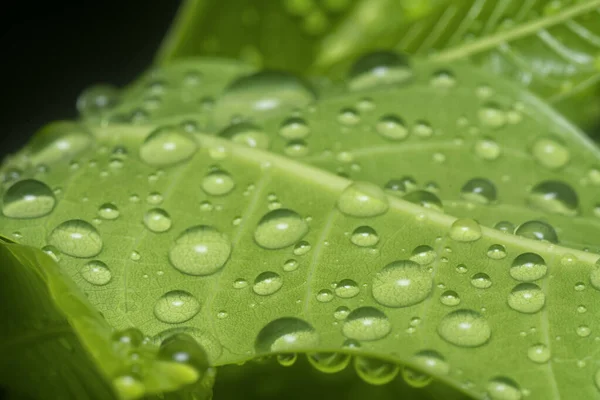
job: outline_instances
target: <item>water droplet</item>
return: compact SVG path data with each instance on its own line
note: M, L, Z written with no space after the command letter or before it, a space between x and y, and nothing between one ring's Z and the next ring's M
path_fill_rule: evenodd
M437 254L433 248L427 245L422 245L415 248L411 253L410 260L413 261L422 266L427 265L436 260Z
M527 200L529 205L535 208L554 214L560 214L568 216L575 216L578 212L578 198L576 192L568 184L558 181L544 181L534 186L528 196Z
M349 240L354 244L360 247L371 247L376 245L379 241L379 237L376 232L372 227L368 226L360 226L354 230Z
M303 139L310 134L310 129L308 125L304 119L297 117L292 117L285 120L281 125L279 129L279 134L284 138L290 140L299 139Z
M235 115L249 116L258 114L263 115L278 110L294 108L303 108L316 100L316 94L308 84L298 77L286 72L266 70L239 78L229 85L218 99L214 109L214 113L218 123L226 123Z
M450 229L449 234L450 238L456 241L461 242L472 242L477 240L481 238L482 234L481 228L479 224L474 220L470 219L456 219Z
M503 232L512 234L515 230L515 227L511 222L507 221L501 221L497 223L496 223L494 227L496 229Z
M494 128L499 128L505 125L507 121L507 117L506 112L502 110L498 104L491 102L486 102L480 109L478 113L479 119L482 124Z
M406 126L404 121L398 117L394 115L384 115L377 121L376 128L377 132L385 138L392 140L400 140L404 139L408 136L409 132Z
M263 216L259 222L254 232L254 240L262 247L268 249L278 249L290 246L300 240L308 231L308 225L304 219L302 219L300 215L293 211L288 209L276 209Z
M239 278L241 279L236 279L233 283L233 287L236 289L242 289L248 286L248 282L246 280Z
M94 260L87 263L81 268L80 273L85 280L91 284L99 286L106 285L112 279L112 275L110 270L104 262L98 260Z
M391 84L397 84L409 81L413 75L412 69L406 56L396 53L384 51L369 53L357 60L352 67L349 74L349 86L351 90L358 90L371 89L377 87L386 87Z
M536 363L546 363L550 359L551 355L549 348L545 345L541 343L537 343L529 347L527 352L528 358L532 361Z
M292 140L288 142L284 148L284 152L287 156L292 157L301 157L305 156L309 154L309 150L306 141L299 139L295 139L297 140Z
M491 329L487 321L482 315L475 311L466 309L462 309L451 312L443 317L438 327L438 333L443 339L454 345L462 347L478 347L486 343L489 339L491 335Z
M433 381L433 377L429 375L416 370L408 366L404 366L402 369L402 377L406 383L410 386L414 388L422 388L427 386Z
M143 397L146 391L145 385L139 380L135 377L131 375L122 375L118 376L112 380L112 384L121 399L135 399Z
M372 294L374 299L379 303L385 306L392 307L405 307L419 303L427 298L433 287L433 280L430 272L425 268L413 261L407 260L398 260L387 265L375 275L372 284Z
M72 219L64 222L60 224L52 231L48 237L48 243L55 246L63 253L74 257L85 258L96 256L102 250L103 242L96 228L87 222L79 219Z
M457 292L450 290L446 290L448 291L443 292L440 297L440 302L444 305L452 307L457 305L460 304L460 298Z
M47 185L40 181L32 179L25 179L17 182L8 188L3 197L2 211L5 216L11 218L37 218L49 214L54 208L56 204L56 199L52 191Z
M143 219L144 225L151 231L157 233L165 232L169 230L172 226L172 222L170 217L168 213L164 210L160 208L154 208L145 212Z
M253 286L253 290L256 294L264 296L272 294L276 292L281 288L283 284L283 280L280 275L274 272L267 271L258 275L255 280Z
M600 260L599 258L591 269L590 274L590 282L593 287L597 290L600 290Z
M109 110L117 104L119 99L119 93L118 89L111 85L103 84L98 84L85 89L79 96L77 99L76 107L80 114L85 117L93 117L98 115L105 111Z
M367 182L354 182L343 191L338 199L337 204L338 209L344 214L355 217L371 217L383 214L389 209L388 199L382 189L375 185Z
M475 178L468 181L461 189L461 197L468 201L481 204L488 204L496 200L497 196L495 185L490 181L484 178Z
M176 269L185 274L201 276L213 274L223 267L231 254L232 246L231 242L227 236L212 227L204 225L198 225L187 229L181 233L174 243L169 252L169 259L171 263Z
M183 332L179 332L165 338L161 343L156 357L159 360L185 364L190 366L195 369L196 374L191 379L187 379L187 383L192 383L198 380L205 374L209 367L209 358L205 349L190 335ZM184 378L183 376L178 378Z
M317 293L316 297L318 301L322 303L326 303L332 301L334 297L333 293L331 290L327 289L322 289Z
M522 313L535 313L541 310L545 303L545 296L544 294L538 285L531 283L521 283L514 287L508 297L508 303L511 308Z
M521 391L516 383L512 380L508 378L502 377L496 377L489 381L486 387L488 396L490 397L490 400L519 400L523 397Z
M297 353L284 353L282 354L278 354L276 357L279 364L285 367L288 367L294 365L297 360Z
M298 263L297 261L293 259L289 259L284 263L283 268L284 271L289 272L296 270L298 267Z
M359 294L360 290L358 284L354 281L350 279L344 279L338 282L334 290L336 296L340 297L345 299L354 297Z
M490 278L487 274L483 273L476 273L478 274L474 274L471 278L471 282L472 286L473 286L480 289L486 289L492 286L492 282Z
M551 137L546 137L538 138L534 143L531 150L534 157L538 163L550 169L558 169L563 167L570 161L570 154L568 148Z
M347 317L342 328L342 334L348 338L360 341L372 341L382 339L390 333L391 329L391 323L385 314L381 311L372 307L361 307L352 311Z
M536 220L528 221L516 228L515 233L517 235L536 240L544 240L553 243L558 243L558 237L554 228L550 225L544 222Z
M200 303L193 295L188 292L180 290L176 290L165 293L157 300L154 307L154 314L160 321L171 324L180 323L187 321L194 317L200 310Z
M450 372L450 367L445 358L439 353L433 350L422 350L412 356L411 359L415 366L419 367L423 370L434 375L441 376L446 375Z
M354 359L354 365L357 375L366 382L373 385L383 385L388 383L395 379L400 369L400 367L396 364L372 358L360 356L356 356Z
M547 266L543 258L537 254L533 253L522 253L514 259L509 272L510 272L511 277L519 281L528 282L534 281L543 278L547 272Z
M311 244L306 241L299 241L294 247L293 254L297 256L301 256L307 253L311 250Z
M262 328L258 334L255 343L255 348L257 353L284 352L297 349L302 350L314 349L319 344L319 335L310 324L303 320L292 317L284 317L272 321Z
M342 320L346 319L350 312L350 310L348 307L344 306L339 306L334 312L334 318L338 320Z
M387 182L385 186L385 190L394 194L404 194L417 188L417 182L411 177L404 177L400 179L393 179Z
M586 325L581 325L577 327L576 332L578 336L582 337L586 337L590 335L591 333L591 329Z
M500 260L505 258L507 254L506 252L506 248L502 245L498 244L493 244L488 248L487 253L486 253L489 258L495 260Z
M258 127L252 124L245 122L231 124L220 132L219 136L229 139L235 143L246 146L251 148L266 149L269 147L270 141L269 136Z
M64 161L70 161L75 156L90 146L94 138L77 123L60 121L47 125L35 134L28 146L30 152L29 157L33 165L51 165L57 162Z
M214 171L210 173L204 177L201 185L203 190L209 195L218 196L222 196L227 194L231 192L235 187L235 183L233 179L230 174L224 171Z
M150 166L161 167L169 166L186 160L192 157L197 150L198 147L195 139L191 134L186 132L181 128L173 126L159 128L151 132L146 138L139 148L139 154L141 159Z
M308 353L307 358L310 364L315 368L321 372L326 373L336 373L341 371L345 369L349 364L351 360L351 356L349 354L333 352L329 353L322 352L318 353Z
M338 115L338 122L343 125L350 126L358 124L360 121L360 116L357 110L350 108L343 108Z
M104 203L99 207L98 212L98 216L104 219L109 220L113 220L117 218L120 214L120 213L117 207L112 203Z
M135 348L141 345L144 339L144 335L139 329L135 328L129 328L117 331L111 336L111 340L115 342L124 344Z

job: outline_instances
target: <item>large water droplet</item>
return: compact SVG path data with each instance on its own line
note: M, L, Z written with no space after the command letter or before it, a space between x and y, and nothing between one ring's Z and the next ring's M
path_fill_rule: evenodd
M538 285L531 283L521 283L513 288L508 297L508 303L511 308L522 313L535 313L541 310L545 303L545 295Z
M376 125L376 129L379 134L385 138L392 140L400 140L404 139L408 136L409 132L404 121L398 117L394 115L383 115L379 120Z
M551 137L543 137L536 140L533 145L531 150L534 157L538 163L550 169L558 169L563 167L570 161L570 154L568 148Z
M522 253L514 259L509 272L514 279L525 282L531 282L543 278L547 272L547 266L543 258L537 254L533 253Z
M280 249L292 245L301 239L308 231L308 225L304 219L296 212L288 209L276 209L263 216L259 222L254 232L254 240L262 247L268 249Z
M308 125L304 119L297 117L291 117L283 121L279 129L279 135L288 140L303 139L310 134L310 129Z
M166 361L185 364L191 366L197 374L192 382L201 378L206 372L209 367L209 359L205 350L190 334L183 333L176 333L164 339L160 345L157 355L158 360Z
M252 288L255 293L263 296L270 295L276 292L281 288L283 284L283 280L279 274L270 271L266 271L258 275L255 280Z
M443 292L440 297L440 302L445 305L451 307L460 304L460 298L457 292L450 290L446 290L448 291Z
M461 192L461 197L466 200L469 201L482 204L488 204L496 200L497 195L496 188L492 182L484 178L475 178L470 180L462 187Z
M450 367L448 363L444 357L439 353L433 350L422 350L412 356L411 359L415 366L419 367L426 372L439 376L447 375L450 371Z
M214 112L218 123L227 123L234 116L240 115L242 116L261 115L281 109L303 108L316 100L316 94L308 84L298 77L286 72L274 71L262 71L239 78L226 88L224 92L215 105Z
M56 199L51 189L41 181L30 179L26 179L17 182L7 189L3 196L2 212L6 217L15 218L37 218L49 214L54 208L56 203Z
M489 396L490 400L519 400L523 397L521 391L516 383L512 380L508 378L502 377L496 377L489 381L486 387L488 396Z
M406 56L396 53L384 51L369 53L357 60L352 67L349 74L349 86L351 90L361 90L387 86L391 84L397 84L409 81L413 75L412 69Z
M354 360L354 365L357 375L366 382L373 385L383 385L392 381L397 375L400 369L400 367L396 364L372 358L360 356L356 356Z
M194 317L200 310L200 303L193 295L188 292L180 290L175 290L166 293L157 300L154 307L154 314L160 321L173 324L187 321Z
M486 343L489 339L491 335L491 329L487 321L482 315L475 311L466 309L460 309L452 312L443 317L438 326L438 333L443 339L454 345L464 347L477 347Z
M231 192L235 188L235 183L233 179L230 174L224 171L214 171L210 173L204 177L201 185L203 190L210 195L216 196L220 196L225 195Z
M151 231L157 233L165 232L169 230L172 226L172 222L170 217L168 213L163 209L159 208L154 208L145 212L143 219L144 225Z
M204 225L199 225L187 229L178 237L170 250L169 255L170 261L175 268L181 272L191 275L209 275L215 273L223 267L231 254L232 247L231 242L225 234L221 233L212 227Z
M80 273L85 280L90 283L94 285L100 286L105 285L112 279L112 275L110 270L104 262L98 260L94 260L87 263L81 268Z
M63 161L69 161L75 156L87 148L92 144L93 140L92 136L79 125L77 123L61 121L49 124L36 133L28 146L29 152L29 157L33 165L50 165L56 162Z
M258 334L255 343L255 348L257 353L281 352L286 352L292 350L308 350L317 346L319 342L319 335L310 324L303 320L292 317L284 317L272 321L262 328Z
M358 246L363 247L371 247L376 245L379 241L379 237L374 229L369 226L360 226L354 230L352 234L350 239L352 243Z
M240 123L235 123L228 126L219 133L219 136L229 139L235 143L247 146L252 148L265 149L269 148L270 141L269 137L263 130L256 126L247 122L238 122Z
M433 284L431 273L425 268L413 261L407 260L398 260L387 265L375 275L372 284L372 293L375 300L381 304L390 307L405 307L419 303L425 299L432 290Z
M536 240L544 240L553 243L558 243L558 237L556 232L552 226L544 222L536 220L528 221L516 228L515 233L517 235Z
M324 373L336 373L341 371L345 369L349 364L351 360L351 356L349 354L332 352L334 353L311 353L307 354L307 358L310 364L318 370Z
M344 323L342 330L343 335L348 338L360 341L372 341L382 339L390 333L391 329L391 323L385 314L381 311L372 307L362 307L354 310L348 315Z
M84 258L96 256L102 250L103 242L96 228L87 222L79 219L72 219L64 222L60 224L52 231L48 237L48 243L59 249L62 253L76 257Z
M541 343L537 343L529 347L527 352L528 358L532 361L536 363L546 363L550 359L551 355L550 349L546 345Z
M198 148L195 138L189 133L179 127L173 126L168 126L156 129L149 134L139 148L139 154L141 159L150 166L161 167L169 166L186 160L192 157Z
M338 209L343 213L350 216L359 217L371 217L383 214L387 211L389 207L388 200L383 190L379 187L371 183L365 182L355 182L345 188L338 199L337 204Z
M477 240L481 238L482 234L481 228L479 224L474 220L470 219L456 219L450 229L449 234L450 238L456 241L463 242L472 242Z
M578 196L572 187L565 183L558 181L544 181L534 186L529 195L527 201L533 207L554 214L560 214L568 216L575 216L578 212Z

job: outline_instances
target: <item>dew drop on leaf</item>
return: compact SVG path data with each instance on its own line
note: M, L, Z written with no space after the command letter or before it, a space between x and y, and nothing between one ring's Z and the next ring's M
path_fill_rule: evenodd
M276 358L277 358L277 362L282 366L287 367L294 365L298 358L297 353L285 353L281 354L278 354Z
M479 119L482 124L494 128L499 128L505 125L507 121L507 115L505 111L501 109L499 105L495 103L491 102L486 102L480 109L478 113Z
M403 200L405 200L431 210L434 210L439 212L443 212L443 206L442 202L439 197L429 191L423 190L415 190L403 196Z
M98 260L94 260L87 263L81 268L80 273L83 278L89 283L95 285L100 286L108 284L112 278L112 274L110 270L107 265L103 262Z
M496 377L489 381L486 387L488 396L489 396L490 400L520 400L522 397L522 393L520 389L516 383L511 379L503 377Z
M475 273L471 278L471 285L476 288L481 289L486 289L492 286L492 282L490 278L487 274L483 273Z
M456 79L454 75L451 71L447 70L437 70L432 76L430 80L430 85L438 89L447 89L456 86Z
M120 213L116 205L112 203L103 203L98 209L98 216L103 219L108 220L113 220L119 217Z
M224 171L219 170L211 172L203 178L201 186L205 193L215 196L222 196L227 194L231 192L235 187L235 183L233 179L230 174Z
M303 139L310 134L310 128L307 123L303 118L295 117L290 117L284 121L279 128L279 135L286 139L290 140L297 139Z
M254 232L254 240L262 247L268 249L278 249L287 247L299 241L308 231L308 224L297 212L287 209L282 208L271 211L262 217L257 226Z
M488 204L496 200L497 194L495 185L487 179L483 178L475 178L468 181L461 189L461 197L465 200L476 203L483 204Z
M444 305L452 307L457 305L460 304L460 298L457 292L450 290L446 290L448 291L443 292L440 297L440 302Z
M263 327L258 334L255 343L255 348L257 353L281 352L285 352L296 349L300 350L313 348L317 346L319 342L319 335L311 325L305 321L294 317L284 317L272 321Z
M433 280L430 272L425 268L413 261L407 260L399 260L391 263L386 266L374 276L372 284L372 294L374 299L379 303L385 306L392 307L405 307L419 303L427 298L433 287Z
M600 290L600 259L598 259L590 271L590 277L589 277L591 285L597 290Z
M411 357L411 360L415 366L419 367L423 370L432 374L439 375L443 376L448 374L450 370L450 366L446 360L441 354L436 351L432 350L423 350L418 352Z
M151 166L158 167L164 167L173 165L184 161L192 157L198 148L195 138L189 133L178 127L172 126L168 126L158 128L149 134L139 148L139 154L142 161Z
M355 182L345 188L338 199L337 204L338 209L343 213L350 216L359 217L371 217L383 214L388 210L389 206L387 197L381 188L371 183L365 182Z
M479 313L475 311L467 309L461 309L449 313L443 317L438 326L438 332L441 337L448 342L457 346L464 347L478 347L485 344L489 339L491 335L491 329L486 319Z
M76 106L79 113L85 117L90 117L97 116L106 111L109 110L117 104L119 100L119 93L118 89L111 85L103 84L98 84L85 89L79 96L77 99Z
M26 179L17 182L8 188L4 194L2 200L2 212L6 217L23 219L30 218L37 218L49 214L54 208L56 204L56 199L54 194L50 188L42 182L34 179Z
M363 381L373 385L383 385L390 382L395 379L401 369L397 364L388 362L373 358L361 356L356 356L354 359L354 367L357 374Z
M72 219L64 222L58 225L48 236L48 243L56 247L63 253L74 257L85 258L96 256L102 250L103 244L102 240L96 228L87 222L79 219Z
M172 324L181 323L189 320L195 316L200 310L200 303L193 295L188 292L181 290L175 290L166 293L157 300L154 306L154 314L156 318L163 322Z
M540 138L535 141L531 149L531 152L537 162L543 166L550 169L558 169L563 167L570 161L570 153L567 147L550 137L546 136Z
M550 350L547 345L540 343L532 345L528 348L527 355L529 359L533 362L538 363L545 363L549 360L551 356Z
M376 231L372 227L368 226L359 226L351 233L350 241L357 246L362 247L371 247L376 245L379 241L379 237Z
M405 55L386 51L380 51L367 54L358 59L353 65L350 70L349 77L349 88L352 90L359 90L370 89L378 87L407 82L412 78L413 72L408 59Z
M531 282L543 278L547 272L547 266L544 259L540 255L533 253L522 253L515 258L509 271L511 276L518 281Z
M502 151L500 147L497 142L490 138L484 138L475 142L474 150L476 155L482 159L491 161L497 159L500 155Z
M240 123L235 123L228 126L219 133L219 136L228 139L237 144L243 145L252 148L263 149L267 149L270 144L269 136L265 133L258 126L245 122L238 122Z
M333 352L329 353L323 352L317 353L307 353L307 359L312 366L319 371L325 373L336 373L341 371L345 369L349 364L351 360L351 356L349 354Z
M494 225L494 229L496 229L502 232L508 233L512 233L511 234L515 231L515 227L511 222L507 221L500 221Z
M456 241L461 242L472 242L477 240L481 238L482 234L481 228L479 224L474 220L470 219L456 219L450 228L449 234L450 238Z
M252 288L254 292L259 295L264 296L270 295L276 292L281 288L283 284L283 280L279 274L269 271L260 273L255 280Z
M300 241L295 245L293 250L293 254L297 256L301 256L308 253L311 249L313 247L306 241Z
M316 298L319 302L324 303L331 302L334 298L334 296L332 291L328 289L322 289L317 293Z
M541 310L545 303L545 295L539 286L533 283L521 283L514 287L508 297L508 305L513 309L522 313L535 313Z
M346 319L350 312L350 310L348 307L344 306L339 306L334 312L334 318L338 320L342 320Z
M415 262L420 265L427 265L433 262L437 258L437 254L433 248L427 245L422 245L417 247L411 252L410 260Z
M499 260L504 259L507 255L506 249L503 245L497 244L492 244L488 249L486 255L491 259L495 260Z
M547 223L541 221L535 220L527 221L516 228L515 233L517 235L536 240L544 240L553 243L558 243L558 237L556 232L552 226Z
M350 279L344 279L339 282L336 285L334 292L336 296L345 299L354 297L358 295L360 291L358 284L354 281Z
M186 383L191 383L201 378L206 372L209 366L208 356L204 348L190 335L186 333L176 333L164 339L160 345L157 357L158 360L185 364L195 369L196 375L194 379Z
M401 373L402 377L407 384L412 387L417 388L422 388L428 386L433 380L432 376L429 375L416 370L408 366L404 366Z
M135 328L127 328L122 330L117 331L111 336L111 340L115 342L124 344L130 346L134 348L140 346L144 339L144 335L139 329Z
M352 108L344 108L339 111L337 119L340 124L347 126L352 126L357 124L361 121L360 115L356 109Z
M154 208L149 210L144 214L143 221L144 225L151 231L157 233L165 232L169 230L172 226L172 222L170 217L168 213L163 209L159 208Z
M578 212L578 196L572 187L564 182L556 181L544 181L534 186L528 196L528 204L533 207L549 213L570 216L575 216Z
M290 272L296 270L298 267L298 263L297 261L293 259L288 259L283 265L282 269L286 272Z
M174 268L185 274L202 276L213 274L223 267L231 254L232 246L231 242L227 236L212 227L204 225L198 225L187 229L176 239L169 252L169 259Z
M380 118L376 124L376 131L382 136L387 139L394 140L400 140L404 139L408 136L409 132L406 126L404 121L398 117L394 115L385 115Z
M385 185L384 189L389 192L393 194L404 194L417 188L417 182L411 177L406 176L399 179L393 179L388 181Z
M139 380L135 377L130 375L120 375L112 380L112 384L115 388L120 397L124 399L132 399L141 398L145 394L146 390L145 385Z
M361 307L352 311L345 320L342 329L343 335L350 339L354 339L360 341L372 341L382 339L390 333L391 329L391 324L387 316L381 311L373 307Z

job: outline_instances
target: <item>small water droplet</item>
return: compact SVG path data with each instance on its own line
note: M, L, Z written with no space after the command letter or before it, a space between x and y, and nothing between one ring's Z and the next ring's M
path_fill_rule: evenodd
M476 155L482 159L492 161L497 159L501 154L502 150L496 141L490 138L484 138L476 141L474 149Z
M505 111L501 109L499 105L495 103L491 102L486 102L480 109L478 113L479 119L482 124L494 128L499 128L505 125L507 121L507 116Z
M354 281L350 279L344 279L338 282L334 290L336 296L340 297L345 299L354 297L359 294L360 290L358 284Z
M233 283L233 287L236 289L242 289L248 286L248 282L244 279L238 278L240 279L236 279Z
M230 174L224 171L218 170L210 173L204 177L201 184L202 188L207 194L215 196L222 196L227 194L231 192L235 187L235 183L233 179Z
M439 197L429 191L423 190L415 190L403 196L402 199L418 205L425 208L439 212L443 212L443 206L442 202Z
M396 53L384 51L369 53L357 60L352 67L349 74L349 86L351 90L362 90L402 83L410 81L413 75L412 69L406 56Z
M534 143L531 150L532 154L538 163L550 169L559 169L565 166L570 161L570 153L567 147L551 137L547 136L537 139Z
M56 199L54 194L50 188L42 182L34 179L26 179L17 182L10 186L3 195L2 202L2 212L6 217L26 219L27 218L36 218L44 216L50 213L54 208L56 204Z
M446 290L448 291L443 292L440 297L440 302L444 305L452 307L457 305L460 304L460 298L457 292L450 290Z
M493 244L488 248L487 253L486 253L489 258L495 260L499 260L504 259L507 255L506 249L503 245L497 244Z
M388 383L395 379L399 372L400 368L397 364L392 363L373 358L359 356L354 357L354 367L357 374L361 379L370 384L375 385L383 385Z
M276 292L281 288L283 284L283 280L279 274L270 271L266 271L258 275L255 280L252 288L254 292L259 295L264 296L270 295Z
M333 292L331 290L327 289L322 289L317 293L316 297L318 301L322 303L326 303L332 301L334 298Z
M342 329L342 334L348 338L360 341L372 341L382 339L390 333L391 329L391 323L385 314L381 311L372 307L361 307L352 311L345 320Z
M269 137L262 129L255 125L245 122L241 122L237 123L234 123L228 126L219 133L219 136L229 139L235 143L246 146L251 148L266 149L269 147L270 141Z
M464 347L478 347L485 344L489 339L491 335L491 329L486 319L479 313L475 311L466 309L461 309L452 312L443 317L438 327L438 332L441 337L448 342L457 346Z
M283 270L286 272L290 272L296 270L298 267L298 263L297 261L293 259L290 259L286 261L283 266Z
M486 387L488 396L490 397L490 400L519 400L523 397L520 389L516 383L512 380L508 378L502 377L496 377L489 381Z
M144 214L143 221L144 225L151 231L157 233L165 232L169 230L172 226L172 222L170 217L168 213L163 209L159 208L154 208L149 210Z
M417 246L411 253L410 260L413 261L422 266L430 264L437 258L437 254L433 248L427 245Z
M301 256L307 253L311 250L311 244L306 241L299 241L294 247L293 254L297 256Z
M256 353L284 352L297 349L302 350L314 349L319 344L319 335L311 325L305 321L294 317L284 317L272 321L263 327L257 336L255 343Z
M433 87L440 89L447 89L456 86L456 79L454 75L451 71L447 70L440 70L433 73L430 83Z
M350 313L350 309L348 307L344 306L339 306L334 312L334 318L338 320L345 320Z
M112 275L110 270L104 262L98 260L94 260L87 263L81 268L80 273L85 280L91 284L99 286L105 285L109 283L112 278Z
M461 197L468 201L481 204L488 204L496 200L497 196L495 185L490 181L484 178L475 178L468 181L461 189Z
M297 353L282 353L284 354L280 354L276 355L277 361L281 366L288 367L294 365L297 360Z
M310 129L307 123L304 119L297 117L292 117L285 120L281 125L279 129L279 134L284 138L290 140L299 139L303 139L310 134Z
M376 231L372 227L368 226L358 226L352 233L350 240L352 243L360 247L371 247L376 245L379 241L379 237Z
M117 206L112 203L104 203L99 207L98 212L98 216L101 218L108 220L113 220L119 217L120 213L117 207Z
M456 241L461 242L472 242L477 240L481 238L482 234L481 228L479 224L474 220L470 219L456 219L450 229L449 234L450 238Z
M544 259L540 255L533 253L522 253L515 258L509 271L511 276L518 281L531 282L543 278L547 272L547 266Z
M180 372L178 378L182 380L184 384L189 384L198 381L207 371L209 367L209 357L205 348L199 344L197 340L189 334L182 332L178 332L166 337L161 343L156 358L158 360L185 364L193 368L195 373L190 376Z
M530 360L536 363L545 363L549 360L551 356L550 349L545 345L541 343L536 343L538 344L531 345L528 349L527 355Z
M338 114L338 122L343 125L348 126L352 126L357 124L361 121L360 115L356 109L352 108L342 108Z
M119 93L118 89L111 85L103 84L98 84L85 89L79 96L77 99L76 107L80 114L85 117L93 117L101 114L114 107L119 102Z
M141 159L150 166L161 167L165 167L182 162L192 157L197 150L198 146L194 137L189 133L184 131L181 127L168 126L156 129L149 134L139 148L139 154Z
M433 287L433 280L430 272L425 268L413 261L407 260L399 260L386 265L382 270L377 273L373 279L372 286L372 294L374 299L379 303L385 306L392 307L405 307L419 303L427 298Z
M103 244L102 240L96 228L87 222L79 219L72 219L64 222L60 224L52 231L48 237L48 243L55 246L63 253L74 257L85 258L96 256L102 250Z
M302 217L294 211L280 208L269 212L261 218L254 232L254 240L262 247L268 249L278 249L290 246L300 240L308 231L308 225Z
M482 289L486 289L492 286L492 282L490 278L487 274L483 273L476 273L478 274L474 274L471 278L471 285L477 288Z
M564 182L556 181L544 181L534 186L528 196L527 200L529 205L533 207L549 213L570 216L575 216L578 212L578 196L572 187Z
M434 375L441 376L446 375L450 372L450 367L447 361L441 354L436 351L432 350L422 350L412 356L411 359L415 366L419 367L423 370Z
M409 132L404 121L398 117L394 115L383 115L378 121L376 125L376 129L379 134L385 138L392 140L403 140L408 136Z
M345 369L349 364L351 360L351 356L349 354L333 352L329 353L321 352L319 353L308 353L307 358L310 364L319 371L325 373L336 373L341 371Z
M154 314L156 318L163 322L172 324L181 323L189 320L195 316L200 310L200 304L194 296L188 292L180 290L175 290L166 293L157 300L154 307Z
M388 199L382 189L372 183L364 182L355 182L344 189L337 201L337 207L344 214L355 217L371 217L383 214L389 209Z
M231 242L227 236L212 227L204 225L198 225L187 229L181 233L174 243L169 252L169 260L174 267L181 272L187 274L200 276L213 274L221 269L229 258L232 248Z
M586 325L581 325L576 328L576 332L579 337L586 337L590 335L591 333L591 329Z
M522 313L535 313L541 310L545 303L545 295L538 285L531 283L521 283L514 287L508 297L508 303L511 308Z

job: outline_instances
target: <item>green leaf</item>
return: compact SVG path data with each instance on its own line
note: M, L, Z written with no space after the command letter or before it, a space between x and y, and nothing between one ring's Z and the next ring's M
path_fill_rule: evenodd
M346 88L328 85L324 80L312 84L283 73L251 73L244 65L220 72L219 61L181 64L208 82L219 82L220 88L189 85L176 62L159 72L164 88L158 95L154 85L119 95L105 108L95 109L79 123L59 123L40 131L29 146L3 164L1 234L49 253L115 330L137 328L149 337L141 368L131 370L132 354L92 347L94 354L116 354L117 364L131 369L107 369L99 355L95 361L123 397L181 389L194 372L207 375L186 394L202 389L205 397L213 378L202 355L221 369L276 353L285 365L294 362L293 353L308 353L312 365L323 374L352 367L364 382L385 386L380 396L413 395L413 387L426 386L422 398L460 398L457 391L474 398L521 399L595 398L598 393L598 368L593 355L598 329L596 303L600 288L600 257L598 251L598 149L575 128L534 97L507 82L464 65L409 61L387 55L382 59L395 62L386 76L371 73L376 64L360 62ZM189 334L201 345L197 365L160 364L173 334ZM147 93L166 99L130 125L111 118L122 110L143 107ZM496 185L496 199L481 183L461 191L468 179L484 177ZM203 114L190 108L209 93L215 101ZM515 234L490 227L506 219L519 226ZM138 393L123 387L123 374L135 373ZM223 373L225 379L242 383L246 373ZM416 184L406 180L383 189L389 180L412 175ZM229 391L216 380L215 399ZM113 343L105 332L99 343Z

